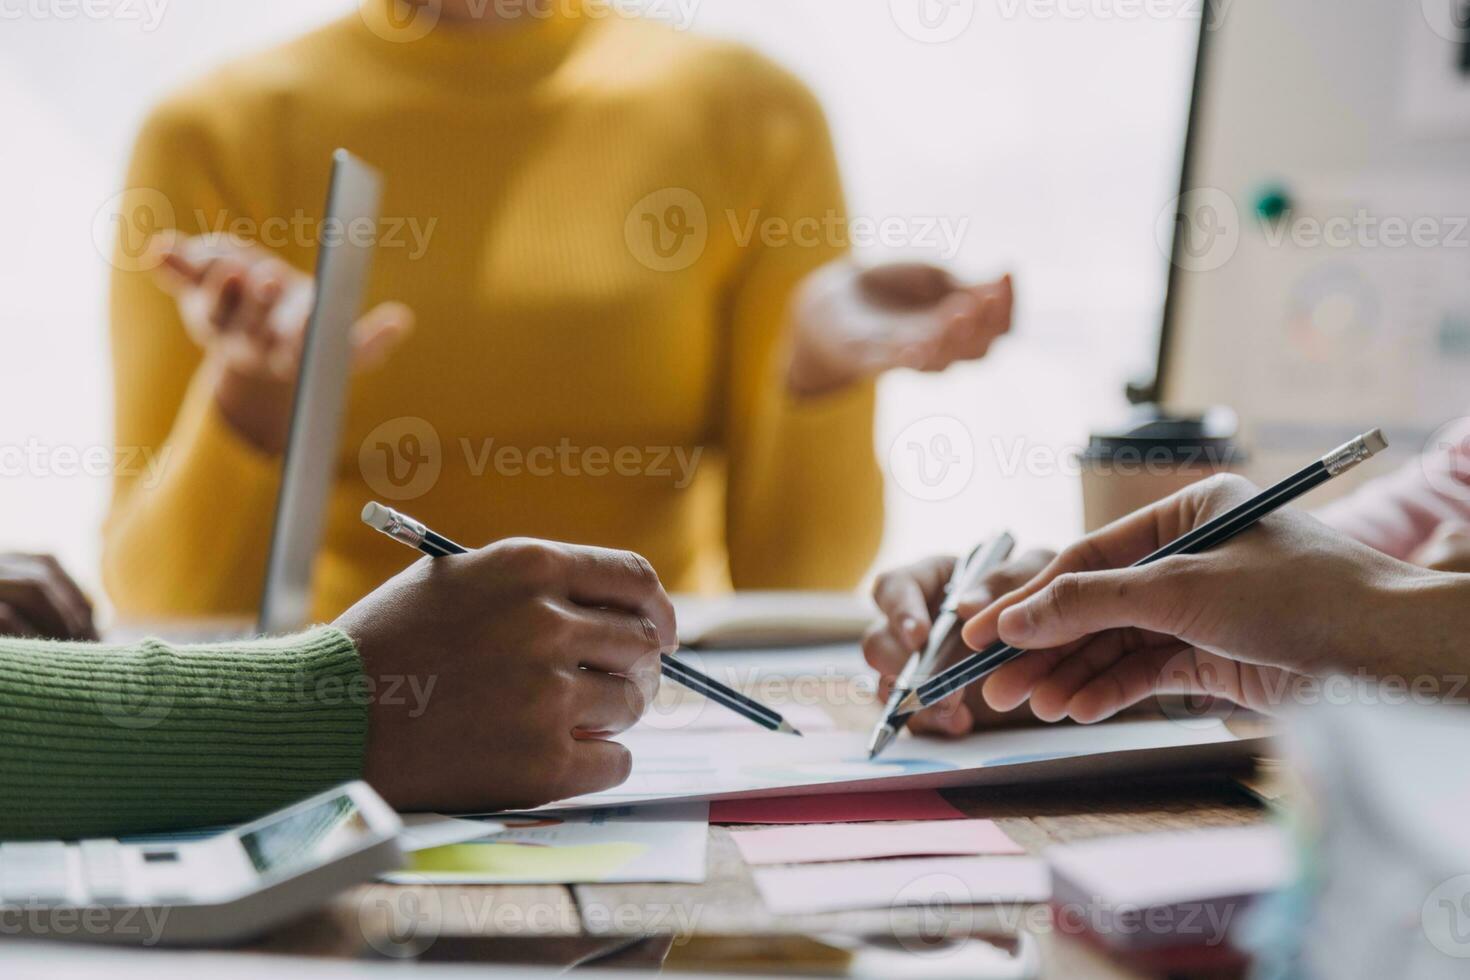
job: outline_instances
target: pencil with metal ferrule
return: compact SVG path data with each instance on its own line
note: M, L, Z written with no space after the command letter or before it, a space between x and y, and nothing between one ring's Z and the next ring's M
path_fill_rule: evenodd
M468 549L430 529L426 525L391 508L375 502L368 502L362 511L361 518L364 523L399 542L433 557L445 557L450 555L467 553Z
M1311 490L1344 473L1387 448L1387 442L1380 429L1375 429L1349 442L1227 512L1167 544L1134 563L1132 567L1141 567L1176 555L1197 554L1223 544ZM916 687L905 699L900 708L916 711L933 704L981 679L1022 655L1025 651L998 641L987 648L943 671Z
M799 736L803 735L776 711L692 668L668 654L662 654L661 662L664 675L686 687L726 707L756 724L775 732Z
M800 732L778 713L771 709L666 654L661 654L661 672L665 677L728 708L760 726L780 733L801 736ZM361 517L364 523L403 544L432 557L446 557L467 553L468 549L412 518L382 504L371 502L364 507Z
M960 600L976 586L983 577L1009 558L1015 544L1014 537L1005 531L992 540L975 548L965 560L957 561L946 589L946 594L931 630L923 653L913 653L895 683L884 712L871 734L868 745L868 756L870 760L881 754L897 735L912 714L900 712L899 706L919 678L932 673L936 665L956 651L962 624L958 612Z

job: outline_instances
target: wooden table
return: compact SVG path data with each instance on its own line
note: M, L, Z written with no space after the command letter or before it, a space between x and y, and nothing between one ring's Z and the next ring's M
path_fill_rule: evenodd
M346 957L372 953L367 936L380 937L392 912L424 924L421 931L440 937L545 937L544 954L554 960L568 955L552 940L593 936L610 937L675 933L726 936L833 931L885 934L906 929L902 913L886 910L778 917L768 913L726 827L710 827L709 879L701 885L646 884L581 886L370 886L341 897L330 909L254 947L260 951ZM1101 783L946 791L946 796L968 815L994 819L1013 839L1034 854L1053 844L1122 833L1253 824L1267 818L1262 806L1228 774L1110 781ZM1139 976L1076 940L1049 931L1045 908L981 906L965 912L980 930L1018 924L1038 937L1048 977L1122 978ZM874 716L870 705L832 712L842 727L865 731Z

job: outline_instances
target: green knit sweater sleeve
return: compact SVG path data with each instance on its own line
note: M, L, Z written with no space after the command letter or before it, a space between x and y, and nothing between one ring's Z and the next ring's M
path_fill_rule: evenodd
M321 627L297 636L178 648L152 639L130 647L0 639L0 839L104 836L241 822L361 774L370 689L352 641L337 629Z

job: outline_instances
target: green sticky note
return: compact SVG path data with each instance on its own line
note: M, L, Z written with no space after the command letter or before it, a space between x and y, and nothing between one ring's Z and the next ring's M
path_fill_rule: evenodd
M409 855L408 872L428 876L462 876L486 883L502 880L506 883L555 883L595 881L606 878L648 851L647 845L627 842L555 846L500 843L466 843L430 849Z

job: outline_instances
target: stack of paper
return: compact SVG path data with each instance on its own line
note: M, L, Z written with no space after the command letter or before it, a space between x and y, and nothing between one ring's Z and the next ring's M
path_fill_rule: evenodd
M1105 945L1122 951L1183 946L1219 946L1253 899L1284 886L1290 875L1291 859L1284 833L1276 826L1257 826L1108 837L1048 849L1046 856L1051 865L1059 925L1085 933Z
M556 810L729 797L774 797L879 791L884 792L1094 777L1141 771L1197 770L1213 761L1243 759L1262 747L1236 738L1223 724L1213 720L1187 726L1168 721L1119 722L1096 726L1065 726L997 731L953 741L903 736L879 759L869 760L863 735L850 732L815 733L803 738L760 732L661 732L643 726L618 737L633 753L633 771L628 781L614 789L554 804Z

